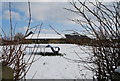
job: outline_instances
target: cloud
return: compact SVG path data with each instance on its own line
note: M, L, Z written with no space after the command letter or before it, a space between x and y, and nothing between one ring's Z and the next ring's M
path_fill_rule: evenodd
M31 2L68 2L68 0L29 0ZM28 2L28 0L3 0L2 2Z
M31 2L66 2L71 1L73 0L29 0ZM2 2L28 2L28 0L6 0L2 0ZM105 1L101 0L99 0L98 1L106 2L117 1L115 0L103 0ZM93 2L97 0L91 0L89 0ZM81 1L86 1L84 0L80 0ZM74 1L78 1L78 0L74 0Z
M62 24L75 24L67 19L69 18L70 19L78 19L82 18L78 15L64 9L62 8L69 8L74 10L74 7L68 2L32 2L30 3L31 5L31 9L32 19L34 22L37 21L42 22L40 21L45 22L59 23ZM21 2L23 3L19 2L14 2L13 4L17 10L22 11L24 13L24 17L25 17L29 18L28 7L28 6L27 2ZM92 16L89 14L88 12L89 16ZM89 5L90 7L92 6L90 5Z
M25 31L29 28L26 26L22 27L18 27L20 28L17 30L21 31Z
M40 31L45 32L55 32L53 30L49 29L43 29Z
M35 29L37 28L33 28L28 31L33 31L34 33L38 33L40 31L42 33L54 33L54 30L50 29L46 29L42 28L41 31L39 28ZM29 28L26 26L22 27L19 27L18 31L24 31L24 32Z
M13 19L20 20L21 18L20 14L16 12L12 11L11 10L12 17ZM5 10L3 13L3 18L5 19L9 19L10 17L9 10Z
M78 18L78 15L71 13L68 11L62 8L68 7L66 8L70 8L73 7L69 4L71 3L65 2L31 2L31 9L32 19L38 21L44 21L42 22L47 21L48 23L48 21L50 22L66 24L70 24L73 22L68 22L70 21L66 18ZM26 17L29 17L28 8L28 4L26 3L17 3L17 4L15 3L17 9L23 12L24 12Z
M54 24L55 23L65 25L65 24L68 25L74 24L73 22L68 20L68 18L71 19L81 19L81 17L77 14L71 12L64 9L62 8L69 8L74 10L74 7L68 2L33 2L29 3L31 4L31 11L32 17L32 21L35 21L32 23L44 22L42 23L46 22L44 23L50 23ZM17 11L21 12L19 15L19 13L18 13L14 11L13 11L12 12L14 16L13 17L19 20L20 19L20 15L23 17L21 18L25 18L25 20L28 20L29 16L28 9L28 3L26 2L14 2L11 4L15 7L14 8L13 10L17 10ZM3 12L7 15L4 16L7 18L9 18L8 15L9 17L8 11ZM91 14L87 12L85 13L89 14L90 18L91 16ZM92 8L91 4L90 6L89 4L90 8ZM21 13L23 13L22 16ZM92 19L94 19L93 17Z

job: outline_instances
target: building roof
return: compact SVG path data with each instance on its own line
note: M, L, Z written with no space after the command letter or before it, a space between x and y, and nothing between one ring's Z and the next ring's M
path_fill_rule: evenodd
M40 35L36 34L32 34L25 38L26 39L59 39L66 38L64 35L60 36L62 35L54 34L38 34Z

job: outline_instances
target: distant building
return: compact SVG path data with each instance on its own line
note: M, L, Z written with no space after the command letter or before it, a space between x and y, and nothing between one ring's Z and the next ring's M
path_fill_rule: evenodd
M65 34L60 35L56 34L38 34L40 35L36 34L32 34L25 38L24 44L25 43L37 43L35 44L44 43L64 43L79 44L85 44L89 42L89 44L91 39L87 36L85 35L75 34L77 33L73 33L71 34L67 34L63 35Z
M66 38L69 39L91 39L89 37L85 35L81 35L77 33L72 33L70 34L65 34Z
M85 45L90 43L91 42L91 38L87 37L89 36L78 34L80 33L72 33L70 34L65 34L66 38L66 39L69 43L83 45L84 44Z
M2 40L2 39L0 40L4 42L0 43L4 45L13 44L42 44L53 43L60 44L65 43L74 44L78 44L82 45L85 44L85 45L89 43L90 43L91 40L88 36L84 35L79 35L81 34L78 35L73 33L71 34L60 34L62 35L54 34L43 34L39 33L41 34L31 34L27 36L23 39L18 41L14 40L10 41L11 40Z
M59 36L61 35L53 34L33 34L29 35L29 36L25 38L25 42L28 43L66 43L66 37L63 35Z

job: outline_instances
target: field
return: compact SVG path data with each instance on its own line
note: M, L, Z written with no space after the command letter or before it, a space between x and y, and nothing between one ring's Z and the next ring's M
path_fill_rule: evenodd
M44 56L38 55L40 54L35 55L35 59L39 59L37 61L33 63L31 67L26 76L27 79L92 79L93 73L83 66L88 66L84 63L79 61L80 60L80 56L83 60L88 60L85 58L90 56L89 55L88 53L92 54L90 50L90 47L88 46L80 46L73 44L48 44L54 47L56 46L60 48L60 49L59 53L63 55L61 56L62 55L54 56L55 55L51 56ZM26 54L26 60L31 54L31 52L34 48L28 48L25 50ZM47 48L48 49L35 48L37 50L36 53L42 52L43 51L47 52L51 52L51 49ZM38 44L43 47L49 45L47 44ZM34 47L34 44L30 44L30 45L27 46L29 47ZM88 65L92 66L91 64ZM2 48L1 46L0 49ZM24 46L26 46L25 44Z
M73 44L49 44L52 46L56 46L60 47L60 53L64 54L62 55L64 56L47 56L35 55L35 59L40 58L40 59L33 64L28 73L26 77L28 79L82 79L84 78L91 79L93 75L91 71L87 70L84 66L88 66L87 65L81 62L79 62L79 58L77 54L79 54L80 58L81 56L82 58L87 60L86 57L90 56L86 53L84 52L89 52L90 54L89 48L91 47L84 46L80 46ZM27 48L29 49L26 49L27 57L29 57L31 49ZM37 51L38 52L42 51L41 50L40 47ZM40 44L43 45L43 46L48 44ZM50 49L45 50L48 51L50 51ZM29 46L34 46L33 44Z

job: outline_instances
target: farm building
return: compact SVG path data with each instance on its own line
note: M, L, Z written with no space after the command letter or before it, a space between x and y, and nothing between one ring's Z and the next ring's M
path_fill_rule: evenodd
M25 38L25 42L28 43L66 43L66 37L64 35L52 34L33 34L29 35L29 36Z
M50 43L59 44L63 43L78 44L82 44L80 45L87 44L89 42L90 44L91 39L89 37L81 35L71 34L73 35L69 34L60 34L62 35L56 34L44 34L40 33L42 34L30 34L28 35L24 38L20 40L11 40L13 41L9 40L5 40L5 38L2 43L3 45L14 44L20 44L18 43L27 44L34 44L32 43L37 44L45 44Z

